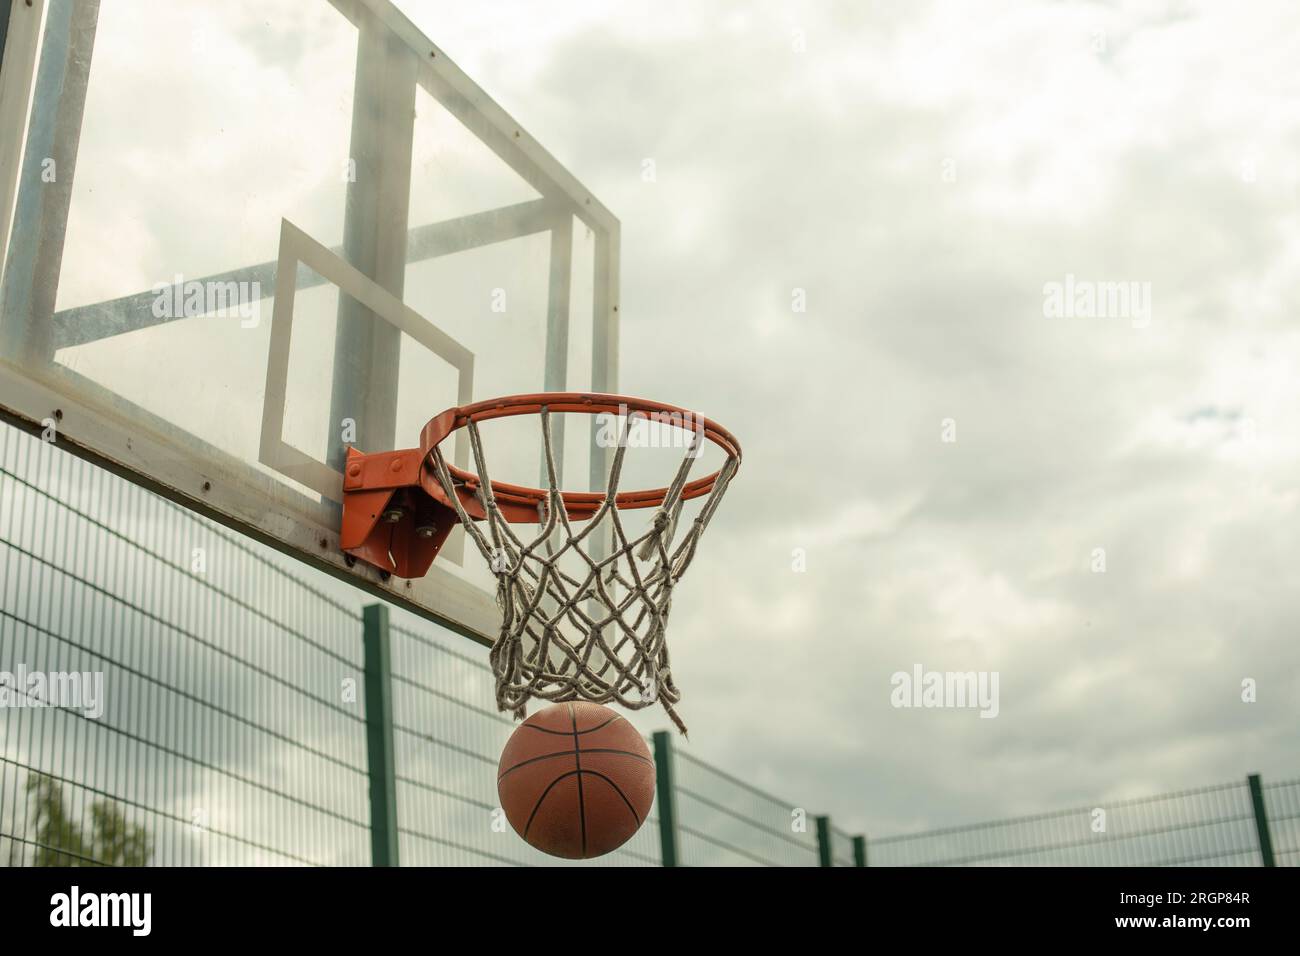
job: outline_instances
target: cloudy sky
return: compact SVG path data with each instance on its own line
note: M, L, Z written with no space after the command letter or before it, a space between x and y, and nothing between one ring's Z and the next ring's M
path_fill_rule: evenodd
M1294 630L1300 340L1292 323L1300 265L1294 36L1300 17L1291 3L789 3L457 4L412 0L402 6L419 26L598 195L622 221L623 390L697 407L731 427L745 443L745 465L673 607L674 664L697 754L784 794L796 788L847 827L877 834L1071 806L1263 774L1296 775L1300 666ZM891 707L891 675L921 665L928 671L998 671L1000 713ZM1047 289L1123 282L1135 295L1121 307L1051 313ZM1242 702L1245 680L1257 681L1257 701Z

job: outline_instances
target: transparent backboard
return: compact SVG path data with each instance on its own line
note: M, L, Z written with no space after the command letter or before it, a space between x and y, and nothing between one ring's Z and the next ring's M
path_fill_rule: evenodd
M169 0L165 3L40 1L12 6L0 76L0 410L9 418L206 514L466 632L490 640L499 624L491 576L457 539L450 541L427 577L407 583L345 560L338 547L342 459L348 444L367 452L414 446L424 422L447 407L495 396L543 391L617 391L618 225L610 213L386 0ZM564 481L574 491L601 487L605 463L584 422L564 435ZM540 475L539 441L523 422L492 449L497 472L531 483Z

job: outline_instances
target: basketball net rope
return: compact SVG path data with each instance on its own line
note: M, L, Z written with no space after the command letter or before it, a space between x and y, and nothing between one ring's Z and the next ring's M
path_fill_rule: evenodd
M548 487L545 501L538 504L541 531L525 544L501 511L494 496L477 423L472 419L466 424L479 481L476 494L484 508L486 531L465 512L442 452L436 445L430 452L443 491L498 580L497 602L503 614L501 632L490 653L498 708L522 719L529 699L557 702L581 699L603 704L613 701L634 711L659 702L683 736L688 730L674 708L682 697L673 681L665 635L673 588L689 567L699 541L740 462L729 455L699 513L675 547L671 546L683 505L682 493L703 437L697 430L662 502L645 532L629 540L615 502L629 434L638 413L628 415L613 457L603 503L579 530L571 524L559 489L549 410L543 405L540 414ZM558 566L565 555L576 555L586 567L579 578ZM615 543L607 555L607 537L594 533L608 517ZM562 529L563 544L556 548L556 527Z

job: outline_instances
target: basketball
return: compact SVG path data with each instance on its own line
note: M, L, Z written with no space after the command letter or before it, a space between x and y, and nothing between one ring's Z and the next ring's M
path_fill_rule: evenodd
M655 792L655 765L641 733L615 711L589 701L554 704L532 715L515 730L502 752L498 774L498 793L502 808L515 831L532 846L550 855L570 859L588 859L606 854L622 845L638 830L651 809Z

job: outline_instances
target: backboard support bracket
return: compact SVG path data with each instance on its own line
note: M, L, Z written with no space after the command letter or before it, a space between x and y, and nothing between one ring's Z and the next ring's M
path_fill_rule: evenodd
M365 454L349 446L344 473L344 504L339 546L347 554L406 579L423 577L459 520L453 509L425 494L419 484L420 450L414 449Z

